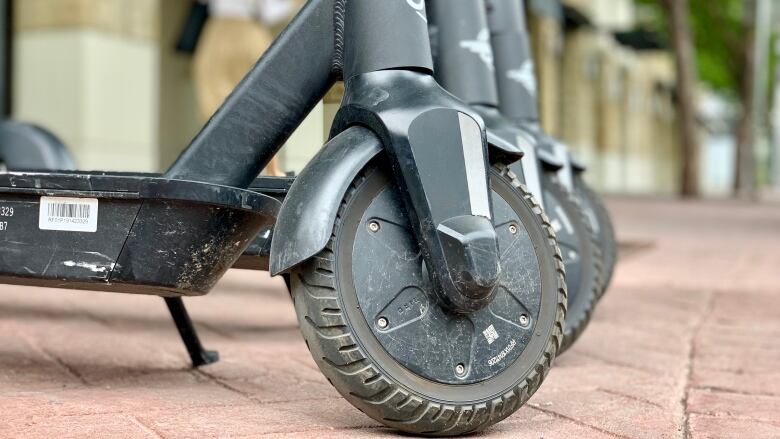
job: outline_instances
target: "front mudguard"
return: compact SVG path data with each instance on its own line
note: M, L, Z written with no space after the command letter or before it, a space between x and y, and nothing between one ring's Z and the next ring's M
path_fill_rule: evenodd
M336 136L326 144L304 169L292 185L281 207L272 238L269 266L269 271L274 275L286 272L320 252L327 244L331 236L340 204L350 185L365 166L383 150L381 140L371 131L362 127L351 127Z
M572 169L575 174L582 174L587 170L587 166L583 160L579 157L571 153L569 156L571 163Z
M327 143L311 161L295 180L286 196L278 216L271 244L269 271L273 276L286 272L320 252L327 244L330 239L340 205L350 185L369 162L383 151L382 144L378 137L371 131L363 127L356 126L347 129ZM491 154L512 155L522 155L522 151L497 137L488 135Z

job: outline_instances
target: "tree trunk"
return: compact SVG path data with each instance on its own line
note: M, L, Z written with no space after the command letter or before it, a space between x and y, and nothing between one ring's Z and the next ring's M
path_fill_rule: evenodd
M780 23L777 23L775 31L775 74L773 98L772 120L771 124L772 128L772 141L774 150L773 165L773 177L772 182L775 190L780 190ZM780 12L776 15L780 18Z
M697 121L696 90L697 76L695 53L691 32L689 14L689 0L663 0L670 14L670 19L672 35L672 43L676 61L677 85L678 116L682 149L682 161L680 194L684 197L696 197L699 192L699 139Z
M755 170L756 166L754 152L754 105L755 53L754 49L755 41L755 17L756 5L754 0L746 0L744 4L744 13L742 58L740 62L743 66L740 77L739 92L742 109L742 113L737 125L737 142L735 164L734 195L741 198L754 198L756 194L755 179L756 179Z

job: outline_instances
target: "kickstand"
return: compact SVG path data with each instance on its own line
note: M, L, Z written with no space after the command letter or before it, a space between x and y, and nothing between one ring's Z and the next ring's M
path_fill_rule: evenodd
M182 297L167 297L164 298L173 319L190 356L193 367L197 367L214 363L219 360L219 353L215 351L206 350L201 343L183 302Z

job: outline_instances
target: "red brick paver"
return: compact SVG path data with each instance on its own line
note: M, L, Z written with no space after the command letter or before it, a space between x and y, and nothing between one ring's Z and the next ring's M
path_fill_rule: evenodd
M721 202L697 203L622 199L610 201L621 241L637 249L621 261L612 288L600 305L588 330L572 350L560 357L545 384L524 409L479 436L515 438L620 438L727 437L780 438L780 207ZM160 298L0 286L0 437L319 437L387 437L396 435L349 406L330 386L315 367L298 332L296 319L282 283L260 273L233 271L208 297L186 300L208 346L221 350L221 362L193 371Z

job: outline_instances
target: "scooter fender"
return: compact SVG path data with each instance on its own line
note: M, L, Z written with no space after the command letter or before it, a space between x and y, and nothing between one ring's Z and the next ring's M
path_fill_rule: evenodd
M554 144L547 144L542 147L538 148L537 154L538 158L543 165L547 170L557 171L565 167L566 164L564 160L556 153Z
M573 172L577 173L577 174L585 172L587 170L587 166L583 160L579 157L571 153L569 156Z
M500 160L504 159L509 162L512 162L521 159L525 154L525 150L521 147L505 140L488 128L487 133L488 149L491 160L496 159Z
M333 229L340 204L350 185L365 166L383 150L381 140L371 131L362 127L351 127L337 135L322 148L294 181L281 207L273 233L270 255L269 270L273 276L286 272L319 253L327 244Z
M557 176L560 183L569 191L573 191L574 182L573 181L573 168L571 160L571 155L568 147L563 142L550 138L549 142L554 159L560 164L560 166L551 164L552 158L547 161L545 165L549 170L554 171Z

